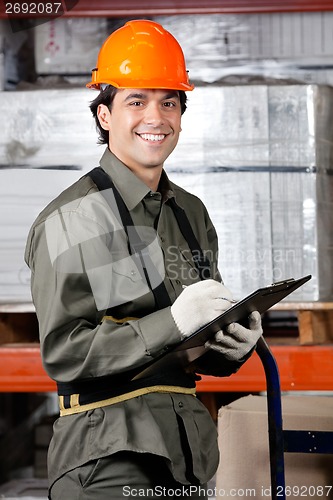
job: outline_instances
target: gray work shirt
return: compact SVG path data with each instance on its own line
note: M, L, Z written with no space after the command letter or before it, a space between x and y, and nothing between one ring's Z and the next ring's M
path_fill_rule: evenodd
M131 368L142 365L160 354L165 347L179 342L180 334L174 322L169 307L156 311L153 296L127 251L127 239L116 212L110 215L110 207L89 177L85 176L67 189L44 209L33 224L28 237L25 257L32 273L32 293L40 328L40 341L43 364L49 376L58 382L66 382L120 374ZM143 395L123 402L77 414L60 417L54 425L54 435L50 444L48 465L50 485L64 473L89 461L123 450L156 454L165 458L176 480L184 484L189 484L184 455L184 438L189 446L193 473L200 483L205 483L214 475L218 462L218 454L215 425L206 409L196 397L187 394L154 393ZM217 235L206 209L198 198L172 183L163 170L158 192L153 192L107 149L101 160L101 166L111 178L129 210L135 225L148 240L147 247L158 272L154 278L163 278L171 303L179 296L184 286L200 280L189 249L167 201L172 196L185 211L201 247L210 261L212 279L221 280L217 267ZM236 371L242 363L231 363L210 349L203 357L198 372L226 376ZM108 307L113 307L119 317L104 319Z

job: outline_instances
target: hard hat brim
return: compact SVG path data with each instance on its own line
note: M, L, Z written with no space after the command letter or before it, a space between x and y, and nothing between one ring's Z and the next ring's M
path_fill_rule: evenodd
M149 81L144 81L128 82L121 84L117 83L113 81L105 82L96 82L92 81L85 85L90 89L101 90L101 85L110 85L116 88L123 89L133 88L140 89L165 89L172 90L191 91L195 88L193 84L177 83L172 83L168 84L167 82L160 83L160 84Z

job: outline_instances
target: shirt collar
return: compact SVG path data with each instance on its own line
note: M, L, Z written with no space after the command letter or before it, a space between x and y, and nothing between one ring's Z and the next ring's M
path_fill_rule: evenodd
M162 172L159 184L159 192L161 193L162 197L162 201L165 202L172 197L176 197L173 191L168 177L165 171L163 169Z
M106 149L100 161L100 165L111 178L129 210L133 210L142 200L145 197L152 192L148 186L142 181L123 163L107 148ZM159 189L162 195L162 200L167 201L170 197L174 196L169 180L164 170L163 169L159 185Z

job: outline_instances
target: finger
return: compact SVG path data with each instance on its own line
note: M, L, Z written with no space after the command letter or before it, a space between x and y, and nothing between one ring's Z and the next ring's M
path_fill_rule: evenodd
M218 331L215 335L215 337L214 337L216 342L221 342L223 340L224 336L224 334L222 330Z
M215 334L214 339L212 342L220 345L227 348L233 348L240 344L239 343L237 339L231 336L227 335L222 331L220 331Z
M252 330L257 330L260 326L261 328L261 316L259 312L257 311L253 311L249 316L249 328Z
M223 337L223 340L219 341L214 341L216 340L210 341L206 341L205 346L215 350L222 353L227 353L227 352L236 350L239 346L239 344L236 340L231 337Z
M249 329L246 328L238 323L232 323L226 327L226 333L230 336L236 339L238 340L236 341L242 342L246 341L251 333Z
M223 347L230 350L231 349L235 349L239 348L239 342L235 338L228 336L224 336L223 341L217 343L224 346Z
M234 302L231 300L225 297L216 297L215 300L215 306L217 310L224 311L228 309L232 306Z

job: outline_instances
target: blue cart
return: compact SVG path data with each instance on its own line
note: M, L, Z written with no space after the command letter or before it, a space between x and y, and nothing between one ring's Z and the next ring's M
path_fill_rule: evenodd
M286 500L285 483L284 453L314 453L333 454L333 431L291 430L283 430L282 411L280 381L278 369L275 359L269 347L262 336L257 343L257 352L260 358L264 368L266 378L267 390L268 424L271 479L272 499Z

